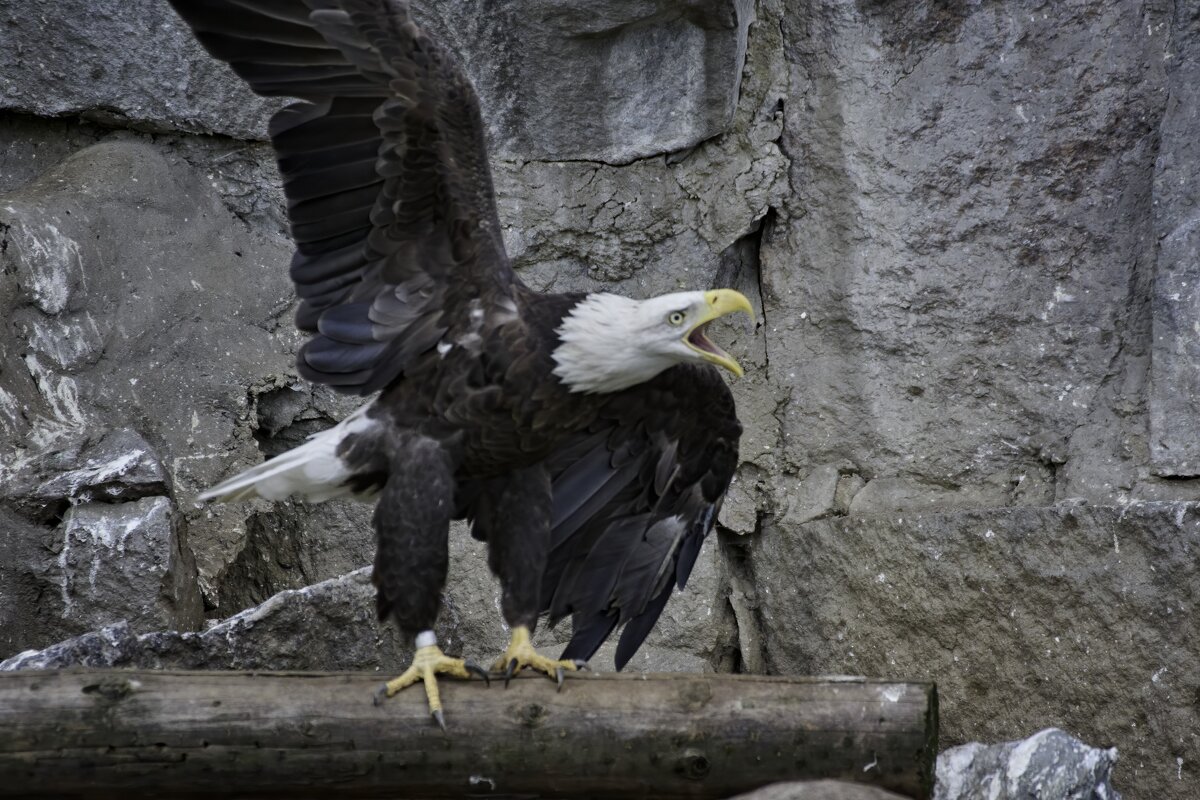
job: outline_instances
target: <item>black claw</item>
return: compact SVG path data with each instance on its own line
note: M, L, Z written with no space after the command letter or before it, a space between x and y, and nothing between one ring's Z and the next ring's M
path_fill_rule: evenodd
M561 692L564 682L564 667L558 666L555 671L558 688L557 689L558 692Z
M515 673L518 662L516 658L512 658L508 664L505 673L505 688L508 688L509 682Z
M373 695L373 705L377 707L381 706L387 697L387 686L386 683L380 685L380 686Z
M467 671L472 674L482 678L487 686L490 687L490 679L488 673L472 661L465 661L464 665Z
M444 732L446 728L444 716L441 709L430 712L433 718Z

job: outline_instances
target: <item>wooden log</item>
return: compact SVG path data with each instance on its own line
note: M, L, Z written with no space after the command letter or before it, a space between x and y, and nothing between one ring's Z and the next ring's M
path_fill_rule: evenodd
M914 797L929 796L938 733L935 686L867 680L689 674L606 674L569 676L561 693L544 676L519 676L510 684L440 680L448 729L444 734L429 718L422 689L417 685L376 707L371 700L381 676L367 673L253 673L198 671L65 670L0 673L0 796L95 797L340 797L598 797L723 798L777 781L834 778L869 783Z

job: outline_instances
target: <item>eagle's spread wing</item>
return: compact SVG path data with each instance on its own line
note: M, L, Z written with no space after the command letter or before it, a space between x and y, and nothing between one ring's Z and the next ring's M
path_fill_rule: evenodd
M397 0L169 0L211 54L227 62L259 94L303 98L274 115L269 129L282 176L296 248L290 271L301 301L296 325L315 334L299 354L299 369L305 377L354 393L368 394L389 385L421 354L435 348L446 334L459 341L489 325L494 312L512 311L511 288L516 279L506 257L498 223L478 103L470 83L442 49L412 22L407 3Z
M574 633L563 657L589 659L617 625L625 623L616 652L616 668L622 668L652 629L675 586L684 587L705 537L712 529L723 496L735 470L741 426L736 417L733 398L716 371L709 367L675 366L650 381L613 396L594 426L550 458L553 479L552 551L542 583L542 605L552 622L573 614Z

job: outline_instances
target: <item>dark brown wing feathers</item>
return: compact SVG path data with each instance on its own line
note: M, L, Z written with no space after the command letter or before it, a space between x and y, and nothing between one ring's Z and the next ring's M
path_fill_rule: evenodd
M209 52L229 64L257 93L303 98L275 115L268 130L277 153L296 250L290 273L301 300L296 325L315 334L301 351L298 367L304 376L360 395L389 385L419 356L465 325L473 300L486 309L509 298L516 279L504 255L478 103L470 84L448 55L413 22L406 2L392 0L170 0Z
M552 549L542 585L542 605L552 622L571 614L575 630L563 658L589 658L618 624L625 624L615 656L618 669L624 666L652 628L675 586L684 587L705 538L713 527L722 498L736 468L741 427L734 412L733 399L717 372L710 367L678 366L635 388L612 396L591 432L582 433L549 460L553 476Z

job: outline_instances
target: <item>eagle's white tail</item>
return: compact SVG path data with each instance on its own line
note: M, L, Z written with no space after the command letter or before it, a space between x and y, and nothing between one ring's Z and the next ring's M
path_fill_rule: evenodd
M303 444L218 484L199 495L201 501L233 502L258 497L270 500L278 500L295 495L315 503L353 493L346 482L353 474L350 468L337 454L338 447L347 436L365 431L377 423L367 416L368 402L332 428L313 435Z

